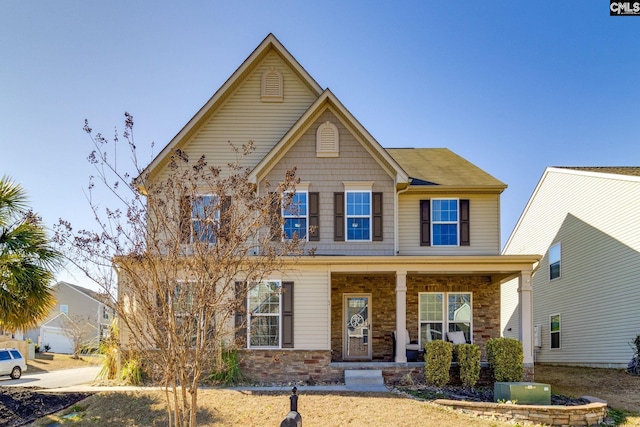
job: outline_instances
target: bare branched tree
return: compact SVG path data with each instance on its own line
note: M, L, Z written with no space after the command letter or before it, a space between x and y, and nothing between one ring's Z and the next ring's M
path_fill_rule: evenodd
M284 291L277 286L264 286L273 275L284 268L284 259L301 254L304 242L296 235L283 238L281 208L292 210L296 183L295 170L291 170L275 185L264 184L267 191L261 194L249 179L250 170L242 165L243 158L254 149L251 142L235 150L237 161L222 167L210 165L203 155L195 160L177 148L158 172L138 168L132 116L126 113L123 138L129 146L134 169L132 173L121 172L106 152L115 153L120 136L108 140L85 124L85 129L95 147L88 160L95 165L97 173L90 183L90 200L99 231L74 231L68 222L61 220L57 228L56 241L65 246L69 258L108 293L114 297L117 275L117 295L115 308L120 324L120 340L122 346L142 359L165 388L169 425L196 425L198 383L221 362L222 349L246 344L246 326L242 322L247 294L258 287L266 289L265 303ZM94 183L100 183L114 194L119 206L101 207L93 195Z
M62 313L61 320L61 326L63 335L70 339L73 345L73 353L72 358L79 359L82 350L85 345L90 346L97 347L99 342L98 337L99 331L95 324L95 319L87 315L74 314L68 315Z

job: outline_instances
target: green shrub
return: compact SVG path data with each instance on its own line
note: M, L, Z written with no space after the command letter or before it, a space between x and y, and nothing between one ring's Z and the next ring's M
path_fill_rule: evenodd
M441 388L449 382L449 373L452 359L453 349L453 345L452 343L440 340L435 340L428 343L425 348L425 377L427 382Z
M227 350L223 348L222 350L221 359L213 370L209 377L210 380L217 384L225 385L226 386L240 383L244 378L241 372L238 354L236 350Z
M458 363L460 370L460 378L464 387L473 388L478 381L480 376L480 365L481 351L479 346L472 344L460 344L454 346L454 352L457 356Z
M120 379L124 381L128 385L141 385L144 378L144 374L141 359L133 357L125 361L120 371Z
M497 382L517 382L522 381L524 376L523 355L522 344L517 340L509 338L492 338L487 343L487 356L490 367L493 373L494 380Z

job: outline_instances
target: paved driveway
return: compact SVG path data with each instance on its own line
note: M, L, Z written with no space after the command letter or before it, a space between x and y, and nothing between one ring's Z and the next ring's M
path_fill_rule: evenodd
M0 387L22 387L53 388L58 388L74 386L84 384L88 384L94 381L101 367L91 366L93 367L86 367L44 372L33 373L25 372L19 380L12 380L8 377L0 377Z

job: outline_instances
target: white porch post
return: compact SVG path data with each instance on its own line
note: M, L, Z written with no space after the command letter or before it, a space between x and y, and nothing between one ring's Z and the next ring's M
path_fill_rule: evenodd
M534 362L533 349L533 326L532 303L532 296L531 275L531 271L521 271L519 276L518 291L520 310L520 338L522 343L524 356L524 367L533 367Z
M406 329L406 291L407 293L406 281L407 271L396 271L396 341L395 346L396 350L395 361L397 363L407 363L406 352L406 335L404 332Z

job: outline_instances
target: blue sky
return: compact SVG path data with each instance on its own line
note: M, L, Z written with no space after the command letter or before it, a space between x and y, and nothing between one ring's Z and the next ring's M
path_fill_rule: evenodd
M546 166L639 166L640 160L640 17L610 17L608 1L428 1L240 1L115 1L101 2L89 0L12 1L0 3L0 175L8 175L27 188L33 207L50 227L62 217L81 229L93 225L86 195L88 176L94 172L85 160L92 147L81 128L86 117L94 130L110 136L127 111L134 115L136 141L146 159L151 155L150 143L155 141L157 153L200 108L269 33L274 34L322 87L328 87L384 147L447 147L509 185L502 197L502 238L505 242Z

